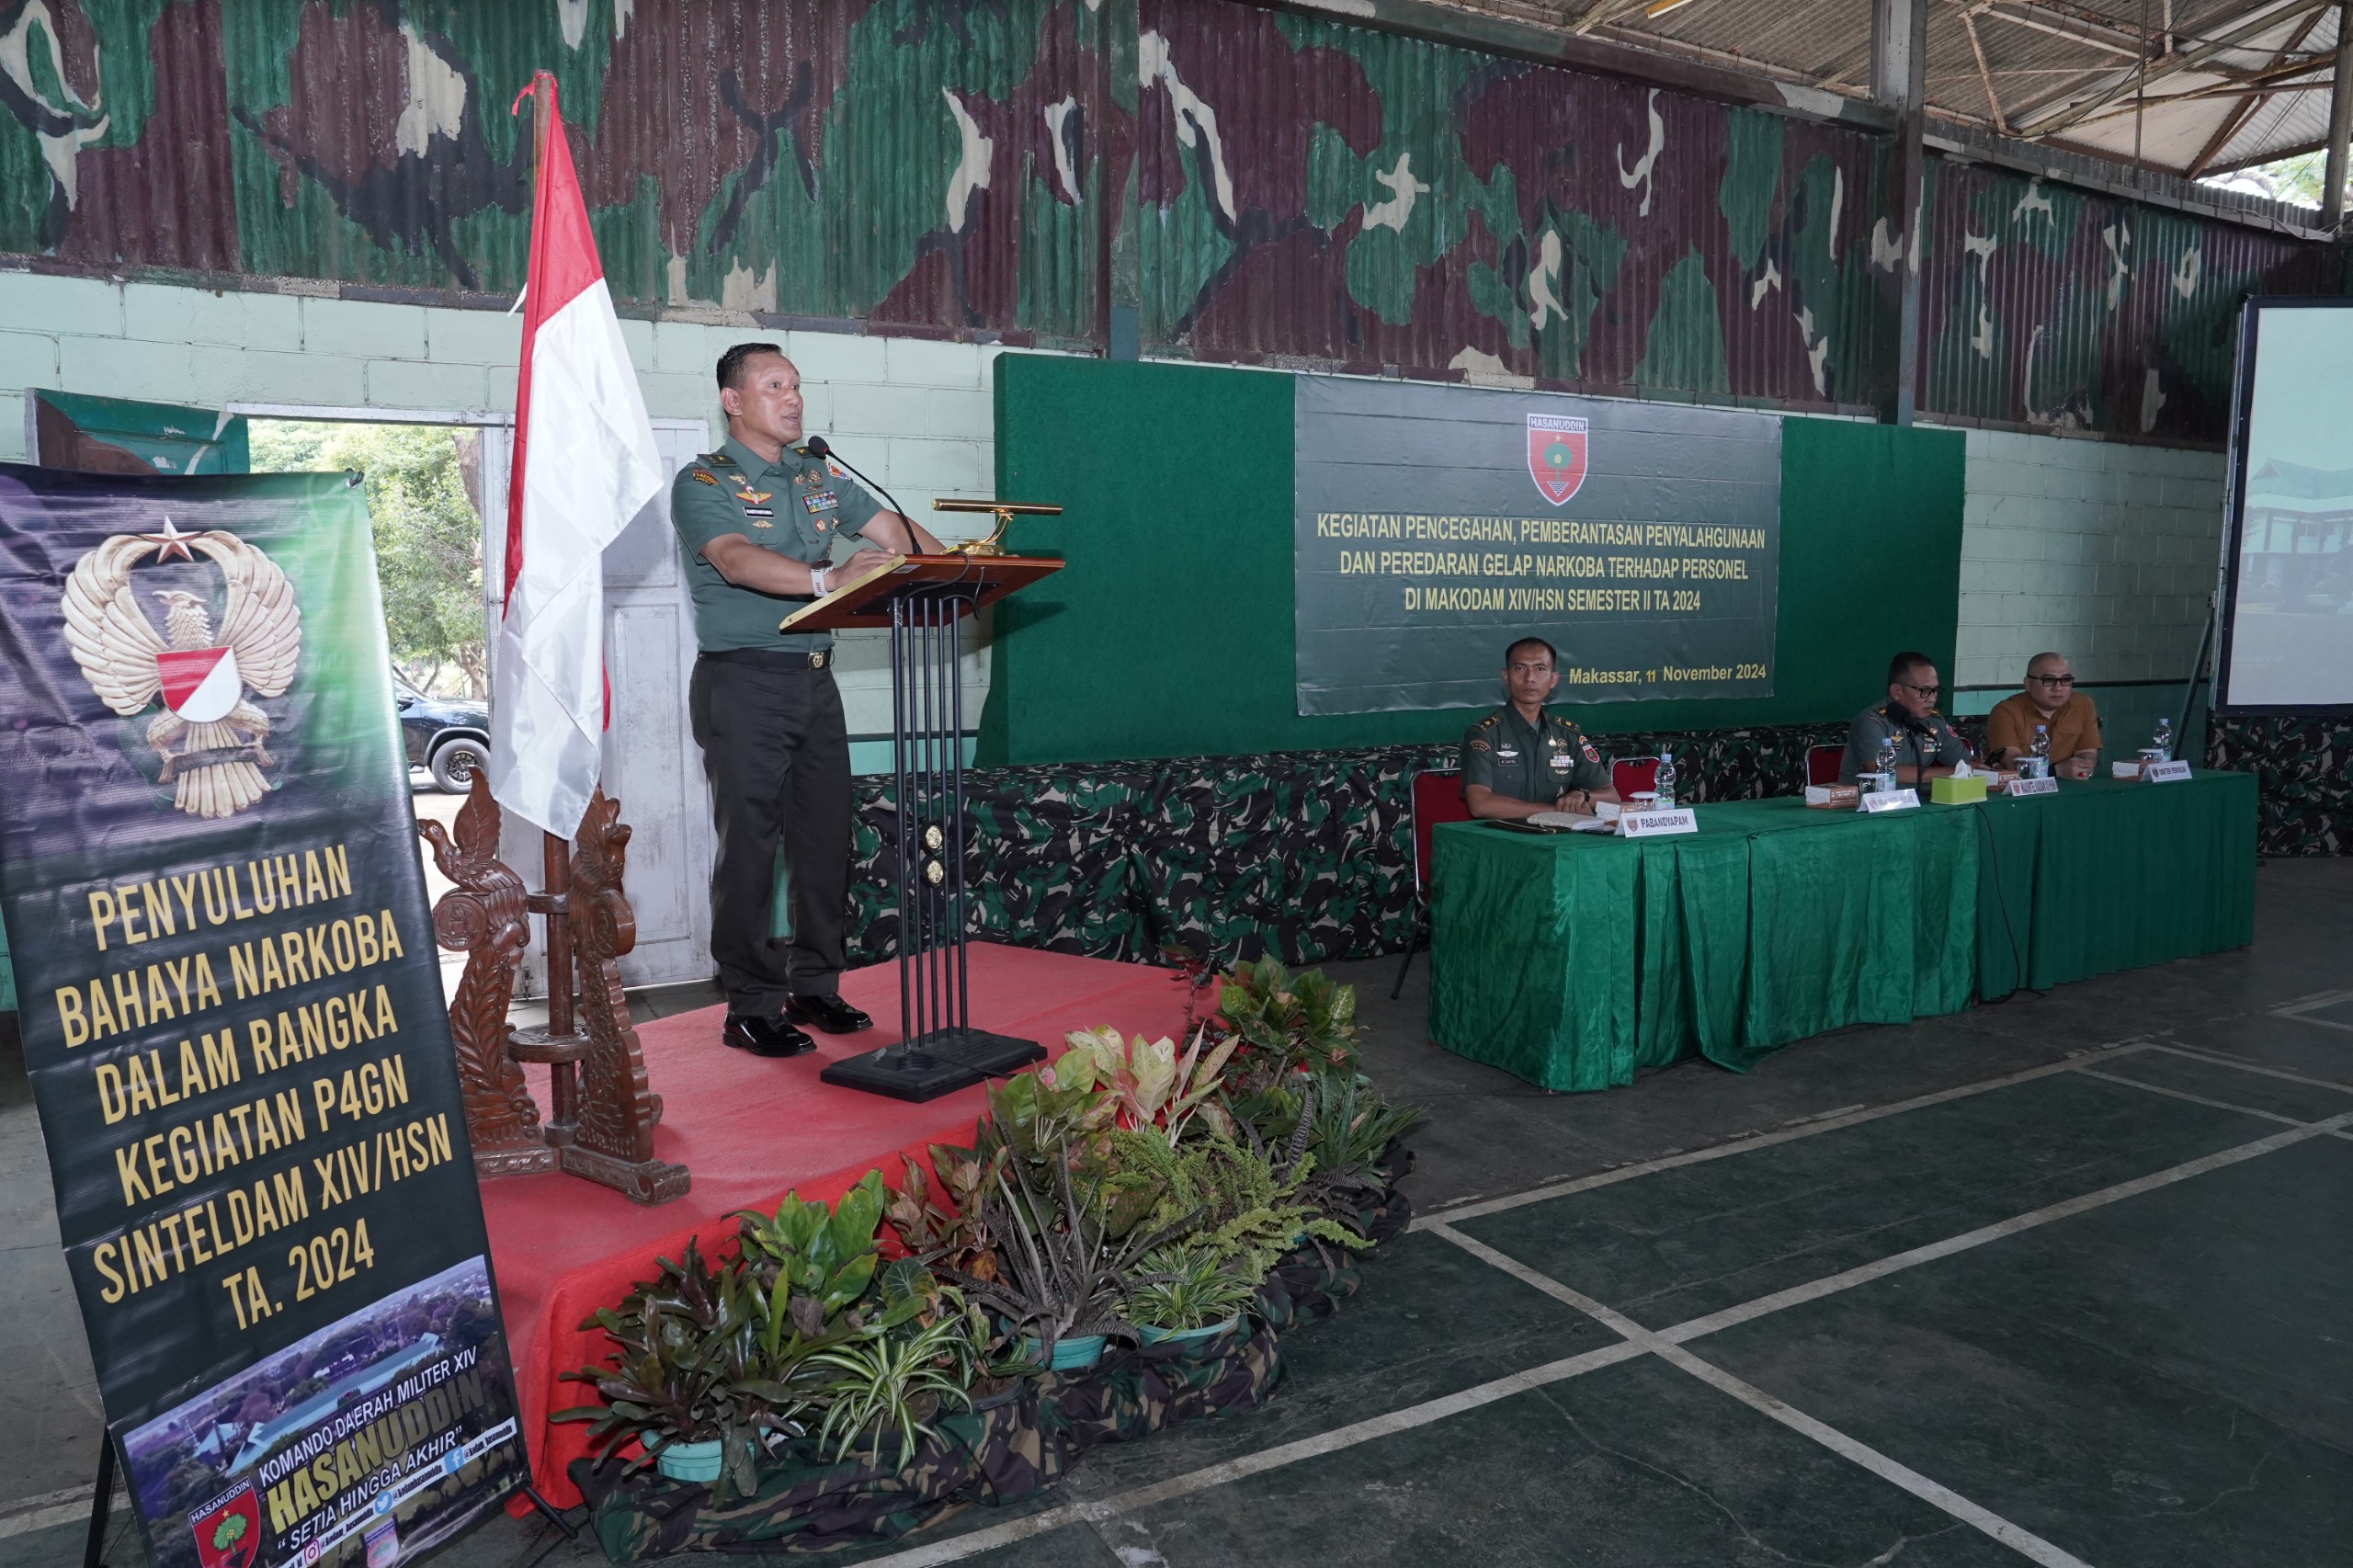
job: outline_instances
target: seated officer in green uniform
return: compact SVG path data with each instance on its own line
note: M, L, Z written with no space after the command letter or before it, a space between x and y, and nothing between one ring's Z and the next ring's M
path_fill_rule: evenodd
M1545 711L1543 705L1559 683L1556 651L1542 638L1524 638L1507 648L1503 679L1511 700L1465 732L1461 764L1464 799L1473 818L1519 820L1552 811L1593 815L1596 801L1618 802L1608 763L1573 721Z
M1934 706L1941 689L1936 666L1925 654L1908 651L1894 655L1888 671L1888 701L1866 710L1852 722L1847 745L1841 760L1839 782L1852 785L1859 773L1873 772L1891 737L1894 744L1896 783L1924 788L1930 778L1951 774L1957 766L1971 759L1968 746Z
M724 1043L763 1057L790 1056L813 1048L795 1020L837 1034L870 1028L870 1019L836 993L845 957L851 795L845 714L834 676L831 633L779 633L779 622L795 608L902 553L939 551L938 540L910 519L882 507L852 480L801 451L803 403L797 369L773 343L734 345L717 362L720 401L728 419L729 439L680 472L672 489L672 517L688 562L699 654L689 687L689 716L711 789L719 845L711 880L711 950L729 1004ZM790 945L770 938L779 846L789 896ZM855 533L865 542L842 566L829 564L835 538Z

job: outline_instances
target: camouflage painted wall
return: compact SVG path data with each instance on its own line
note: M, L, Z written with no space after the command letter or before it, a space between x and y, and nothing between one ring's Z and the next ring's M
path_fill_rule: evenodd
M64 262L504 295L518 287L526 247L527 138L507 107L536 67L557 74L614 291L641 311L701 304L906 332L1103 348L1132 314L1144 353L1810 405L1875 405L1891 396L1900 244L1884 205L1886 142L1865 133L1218 0L0 0L0 251ZM2234 303L2250 288L2304 293L2334 286L2338 266L2322 247L1976 168L1932 168L1933 222L1920 256L1927 300L1925 408L1982 418L2218 441Z

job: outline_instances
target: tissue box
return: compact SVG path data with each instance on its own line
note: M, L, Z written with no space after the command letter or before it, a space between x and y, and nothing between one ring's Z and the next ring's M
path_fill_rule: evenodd
M1931 800L1936 803L1952 804L1982 801L1987 799L1987 778L1980 773L1966 777L1939 777L1931 780Z
M1808 786L1804 793L1804 801L1808 808L1854 811L1858 807L1859 792L1858 787L1852 785Z

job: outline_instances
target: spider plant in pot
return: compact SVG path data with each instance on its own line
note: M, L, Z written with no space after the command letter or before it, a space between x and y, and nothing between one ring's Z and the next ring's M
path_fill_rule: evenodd
M812 1356L811 1365L834 1374L821 1392L826 1409L817 1438L836 1463L858 1448L870 1464L882 1467L884 1439L897 1437L893 1469L910 1464L919 1439L932 1433L931 1417L945 1409L970 1409L972 1399L961 1372L961 1353L969 1350L969 1331L961 1312L942 1315L926 1324L914 1323Z
M1245 1279L1207 1248L1176 1245L1147 1255L1128 1301L1127 1318L1137 1329L1142 1343L1195 1342L1215 1337L1238 1325L1242 1311L1256 1293L1256 1281Z

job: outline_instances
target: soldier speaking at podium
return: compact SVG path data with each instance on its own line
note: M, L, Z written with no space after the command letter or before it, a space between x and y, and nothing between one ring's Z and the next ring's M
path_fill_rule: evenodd
M683 470L673 485L672 515L688 565L699 654L689 687L690 719L712 791L718 846L711 883L711 952L729 1002L724 1043L763 1057L795 1056L814 1045L796 1022L840 1034L869 1028L871 1020L836 994L844 960L851 799L847 733L829 632L779 634L778 621L802 604L897 554L939 552L935 537L804 449L800 375L775 344L747 343L730 347L716 365L729 438ZM789 940L771 940L771 911L780 841L791 929ZM842 566L829 564L836 537L857 534L862 545Z

